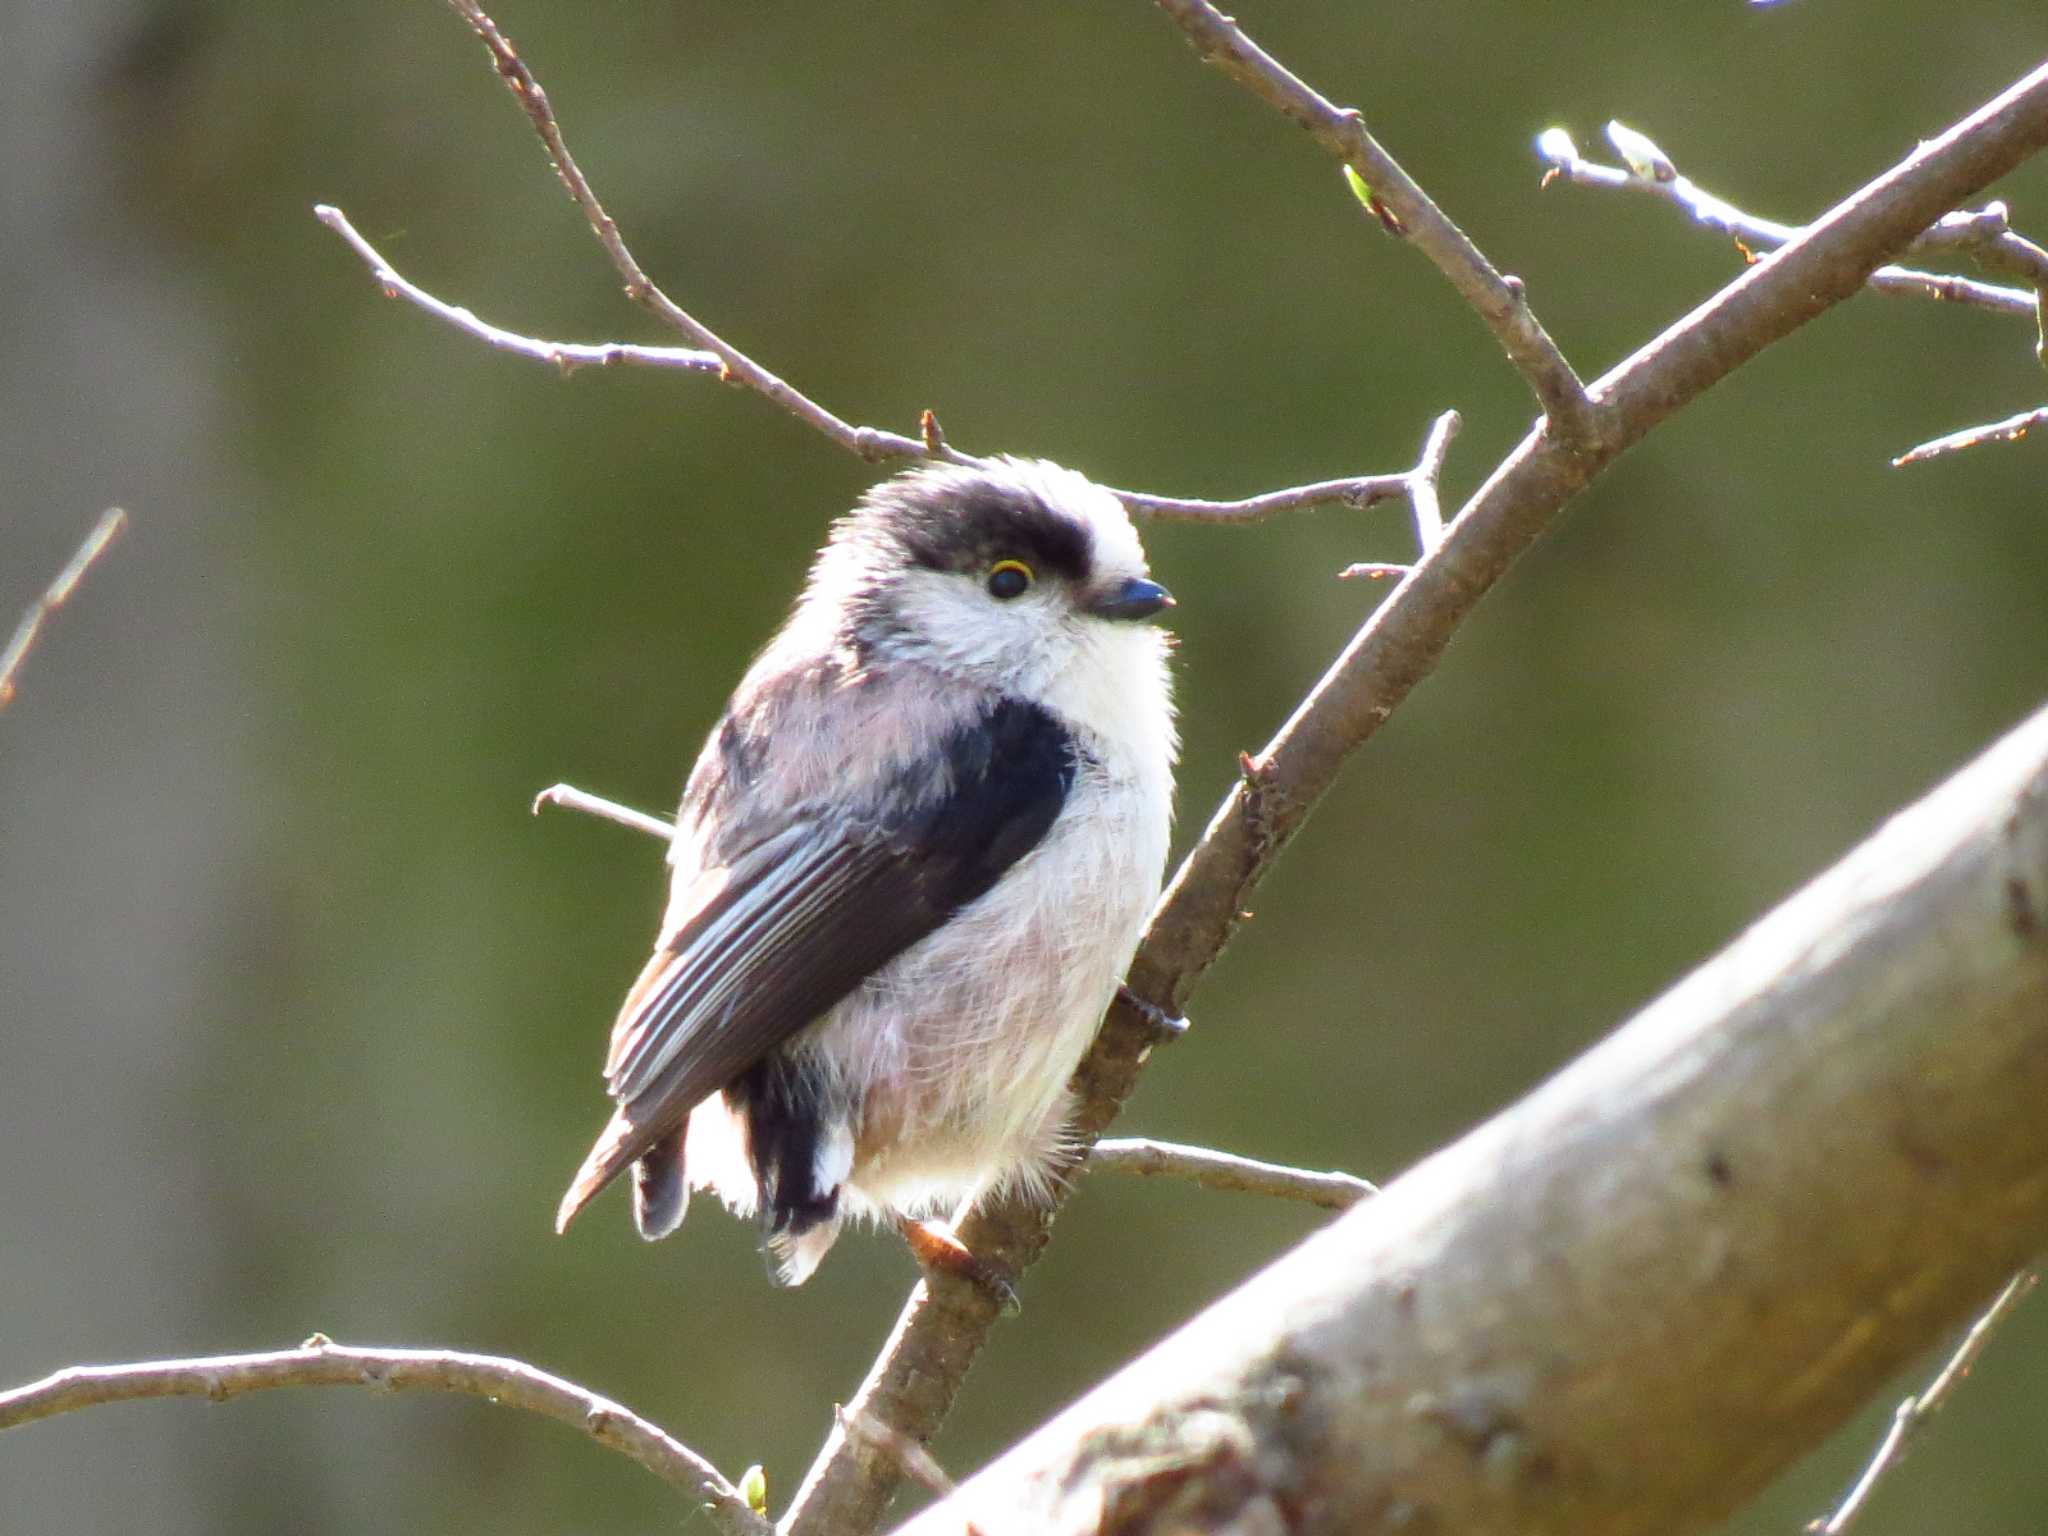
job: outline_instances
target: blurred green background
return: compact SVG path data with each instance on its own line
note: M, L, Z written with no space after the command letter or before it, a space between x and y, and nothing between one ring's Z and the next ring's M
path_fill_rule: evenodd
M588 371L567 382L384 301L308 206L338 202L409 276L503 324L558 337L664 339L628 304L467 30L433 1L3 0L0 37L0 617L11 622L110 501L136 522L46 640L0 735L0 1380L73 1362L277 1346L306 1335L518 1353L661 1419L732 1473L762 1460L779 1506L893 1319L913 1270L894 1240L849 1240L806 1289L771 1291L745 1228L706 1203L675 1242L644 1248L615 1197L558 1242L549 1213L604 1112L595 1068L614 1004L644 955L664 894L657 848L627 831L525 806L556 779L662 809L751 649L777 621L824 526L872 474L758 401L691 377ZM2048 443L1891 471L1903 446L2044 397L2021 325L1958 309L1866 296L1769 353L1633 453L1517 570L1318 812L1126 1116L1125 1128L1385 1178L1528 1088L2048 694ZM543 76L576 150L649 269L705 320L851 418L908 429L929 405L963 447L1046 454L1119 485L1217 497L1409 463L1433 412L1465 412L1446 490L1467 493L1533 415L1519 382L1427 264L1365 223L1323 154L1213 72L1141 0L1089 5L507 3L500 18ZM1610 366L1733 274L1734 255L1650 201L1537 183L1531 136L1620 118L1654 135L1688 173L1767 216L1819 211L2040 60L2048 29L2039 0L1784 4L1246 3L1254 33L1375 128L1532 297L1584 373ZM330 1393L107 1409L0 1437L0 1531L671 1530L679 1507L654 1480L559 1428L471 1403ZM964 1472L1309 1229L1306 1213L1159 1183L1086 1182L936 1449ZM1403 512L1306 514L1253 531L1152 528L1154 567L1181 598L1182 842L1379 595L1331 578L1344 563L1407 554ZM2048 1304L2034 1303L1866 1520L1869 1535L2036 1531L2048 1518ZM1880 1403L1732 1528L1788 1532L1845 1487L1889 1409ZM2048 234L2048 161L2005 186L2024 228Z

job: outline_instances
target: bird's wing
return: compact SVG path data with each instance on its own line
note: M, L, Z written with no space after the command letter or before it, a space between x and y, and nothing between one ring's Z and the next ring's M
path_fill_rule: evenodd
M558 1230L622 1169L682 1122L690 1110L842 999L862 980L987 891L1046 835L1065 800L1078 766L1077 746L1064 726L1037 705L1005 698L947 735L934 761L919 766L930 782L908 785L865 823L852 822L828 806L806 806L693 887L684 916L630 991L614 1030L606 1077L618 1109L562 1202Z

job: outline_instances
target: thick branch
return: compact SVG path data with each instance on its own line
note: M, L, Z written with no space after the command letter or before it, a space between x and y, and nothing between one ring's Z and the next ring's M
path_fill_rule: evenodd
M1970 1311L2048 1236L2048 708L2043 710L1528 1098L1398 1179L1139 1359L906 1528L1090 1532L1442 1530L1482 1536L1682 1536L1711 1527L1860 1406L1889 1376Z
M428 1391L479 1397L564 1423L633 1461L698 1501L727 1536L765 1536L771 1528L707 1460L622 1405L516 1359L448 1351L352 1347L315 1335L299 1348L284 1351L105 1366L74 1366L0 1395L0 1431L102 1404L159 1398L198 1397L217 1403L247 1392L306 1386L358 1386L387 1392Z
M2044 66L1864 188L1598 381L1591 391L1606 424L1592 446L1563 444L1539 429L1526 437L1460 511L1443 538L1372 616L1228 797L1176 875L1154 916L1128 980L1133 991L1167 1013L1184 1012L1187 996L1233 934L1249 895L1348 759L1433 668L1459 624L1568 501L1627 446L1766 347L1857 291L1870 272L1943 214L2048 144L2048 68ZM853 1406L920 1440L940 1424L996 1316L996 1303L976 1287L942 1282L917 1287ZM897 1481L895 1469L834 1434L807 1478L782 1528L796 1536L873 1530ZM1076 1075L1077 1129L1085 1139L1100 1134L1128 1096L1156 1037L1139 1011L1119 1002ZM1054 1213L1002 1205L974 1214L961 1236L982 1259L1014 1274L1037 1258Z
M1202 56L1302 128L1365 182L1371 196L1392 215L1393 226L1432 262L1490 330L1531 389L1560 439L1577 441L1591 429L1590 408L1584 385L1528 305L1521 283L1501 275L1474 244L1373 137L1357 109L1341 109L1253 42L1238 25L1206 0L1156 0Z

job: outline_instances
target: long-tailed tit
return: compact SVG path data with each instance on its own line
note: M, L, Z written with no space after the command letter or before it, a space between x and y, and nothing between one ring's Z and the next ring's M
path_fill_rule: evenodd
M734 1212L758 1212L777 1280L794 1286L810 1276L850 1215L905 1220L1002 1191L1044 1196L1071 1110L1067 1083L1131 957L1164 875L1176 745L1164 633L1140 622L1171 606L1119 501L1081 476L1043 461L999 459L978 467L920 467L876 487L833 528L791 616L742 680L688 779L671 848L672 894L654 953L626 998L613 1029L604 1078L617 1108L559 1207L557 1230L630 1164L638 1230L652 1240L676 1230L692 1187L713 1189Z

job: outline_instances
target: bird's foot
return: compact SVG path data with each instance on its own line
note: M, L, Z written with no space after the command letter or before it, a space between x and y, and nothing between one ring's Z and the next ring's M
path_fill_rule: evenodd
M895 1222L916 1260L927 1269L964 1278L979 1286L993 1297L1004 1312L1014 1315L1021 1311L1021 1303L1013 1284L970 1251L949 1224L937 1221L922 1221L898 1215Z
M1127 984L1119 983L1117 998L1138 1014L1153 1030L1159 1041L1170 1042L1178 1039L1190 1029L1190 1021L1184 1016L1176 1015L1138 995Z

